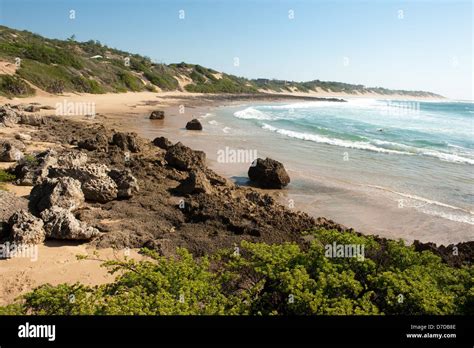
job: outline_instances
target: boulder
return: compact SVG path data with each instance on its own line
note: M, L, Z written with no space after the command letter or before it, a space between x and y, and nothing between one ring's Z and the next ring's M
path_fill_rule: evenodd
M116 183L118 191L117 196L119 198L131 198L135 194L139 192L139 187L137 179L131 174L130 170L125 170L121 171L117 170L111 170L108 174L112 179Z
M158 110L156 110L151 112L149 119L154 120L163 120L165 117L165 115L164 111Z
M103 133L98 133L93 137L86 139L81 140L77 142L77 146L82 149L85 149L89 151L97 151L106 152L108 151L109 141L108 137Z
M70 177L79 181L86 200L95 202L104 203L111 201L117 198L118 191L117 184L108 176L109 168L105 165L88 164L78 167L52 167L49 171L49 177L57 178L58 177Z
M18 133L16 134L15 135L15 139L22 141L29 141L31 140L31 136L29 134L23 133Z
M29 245L33 244L34 245L42 243L45 239L45 235L44 224L42 220L34 216L26 210L21 210L16 212L11 216L9 220L10 230L10 240L16 243L20 244Z
M25 125L36 126L40 126L47 123L46 118L40 115L34 114L25 114L23 113L19 115L19 119L18 123Z
M57 161L58 166L63 167L77 167L82 166L86 164L88 160L88 157L86 153L78 151L72 151L61 154L58 158Z
M69 210L75 210L84 204L85 198L81 188L81 184L78 180L68 177L60 177L62 178L47 179L38 185L34 186L30 194L30 210L39 213L54 206L57 206Z
M173 167L179 170L189 170L195 168L201 168L201 169L205 167L206 156L204 152L200 151L196 151L184 145L180 141L178 143L170 147L165 155L165 159L171 167Z
M273 189L280 189L286 186L290 183L290 179L282 163L269 158L264 159L258 158L251 166L248 171L248 175L251 181L255 182L258 186L262 188Z
M112 142L112 144L115 145L121 149L125 151L129 151L135 153L140 151L140 147L137 134L132 132L133 133L126 133L118 132L113 135Z
M41 217L44 222L44 227L46 234L46 238L72 240L89 240L102 234L95 228L91 227L77 219L69 210L58 207L53 207L53 208L46 210L41 213Z
M0 222L8 222L9 218L16 212L23 209L27 209L28 205L27 199L15 195L10 192L6 191L0 190Z
M40 111L40 107L36 105L30 105L26 107L25 106L24 111L29 112L38 112Z
M191 194L206 193L210 193L214 191L213 187L210 182L202 171L193 171L189 173L188 178L181 183L175 190L178 194Z
M0 161L3 162L12 162L21 160L23 158L23 154L22 151L15 146L10 142L4 142L0 144Z
M17 124L20 118L19 119L19 114L9 106L5 105L0 107L0 125L7 127L12 127L16 124Z
M16 182L17 185L26 185L31 186L39 183L46 178L48 174L49 168L57 164L57 152L51 149L40 153L33 157L24 157L18 164L14 169L14 173L17 179Z
M189 130L201 130L203 129L202 125L198 119L193 119L186 124L186 129Z
M153 140L153 144L158 147L162 149L167 150L173 145L167 138L163 137L158 137Z

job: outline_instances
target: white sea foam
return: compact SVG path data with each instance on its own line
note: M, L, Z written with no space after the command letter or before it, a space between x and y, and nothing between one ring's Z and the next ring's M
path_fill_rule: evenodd
M241 119L248 119L267 120L272 120L277 119L268 114L258 110L252 107L248 107L245 109L240 111L234 112L234 116Z
M349 148L368 150L376 152L388 153L395 154L406 154L404 152L382 148L373 145L367 142L355 142L346 140L331 138L319 135L306 133L297 132L289 130L284 129L280 129L264 123L262 127L263 129L267 130L283 135L293 138L321 143Z
M420 206L415 206L413 207L427 214L444 218L453 221L465 223L472 225L474 225L474 212L472 211L437 201L411 194L404 193L392 190L388 188L380 186L374 185L366 185L369 187L381 190L395 194L399 196L407 198L413 200L426 203ZM443 207L445 210L438 209ZM433 206L438 208L433 209Z

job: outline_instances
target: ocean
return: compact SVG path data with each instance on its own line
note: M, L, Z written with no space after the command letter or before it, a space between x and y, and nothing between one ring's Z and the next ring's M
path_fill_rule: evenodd
M354 98L344 102L313 101L259 102L221 106L193 115L201 120L204 130L199 133L178 130L172 126L160 127L160 132L168 135L174 141L181 140L187 145L206 152L209 164L220 174L230 177L239 184L247 185L248 156L245 163L219 160L219 153L242 150L262 158L270 157L283 163L291 178L291 184L281 192L281 203L316 216L324 216L368 234L377 234L391 238L400 238L407 241L420 240L447 244L474 239L474 104L470 102L442 101L396 101L360 98ZM158 133L154 129L148 129L150 139Z

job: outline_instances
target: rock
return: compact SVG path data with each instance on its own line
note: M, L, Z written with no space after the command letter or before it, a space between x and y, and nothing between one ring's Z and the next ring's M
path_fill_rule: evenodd
M186 124L186 129L189 130L201 130L203 129L202 125L198 119L193 119Z
M14 169L14 173L17 178L16 183L18 185L36 185L47 177L49 168L57 164L57 155L56 151L51 149L40 153L33 157L24 157Z
M84 204L85 198L81 188L81 184L78 180L68 177L60 177L62 178L47 179L38 185L34 186L30 194L30 211L41 213L44 210L49 209L55 206L69 210L75 210Z
M9 220L10 230L10 240L14 242L19 244L30 245L34 245L42 243L45 239L45 235L44 224L42 220L34 216L26 210L21 210L16 212L11 216Z
M161 120L165 118L165 114L164 111L158 110L154 110L156 111L152 111L152 113L150 115L149 119L154 120Z
M205 166L206 156L204 152L192 150L191 148L184 146L180 141L178 143L170 147L165 155L165 159L171 167L181 170L189 170L195 168L204 168Z
M189 173L189 177L185 180L175 189L177 193L183 194L212 193L214 190L210 182L202 171L193 171Z
M6 105L0 107L0 124L6 127L12 127L16 124L17 124L20 118L19 117L18 113L10 107Z
M269 158L264 159L258 158L251 166L248 171L248 175L250 179L255 182L258 186L262 188L275 189L280 189L289 184L290 179L282 163Z
M119 198L131 198L135 194L139 192L139 187L137 179L133 176L129 170L120 171L116 170L111 170L108 174L112 179L116 183L118 191L117 196Z
M22 141L29 141L31 140L31 136L28 134L22 133L18 133L16 134L15 135L15 139Z
M88 164L78 167L72 167L68 168L64 167L52 167L49 171L49 177L57 178L58 177L71 177L81 182L81 186L86 200L95 202L104 203L111 201L117 198L118 190L116 183L108 176L109 168L105 165Z
M153 140L153 144L158 147L162 149L167 150L173 145L167 138L163 137L158 137Z
M3 162L12 162L21 160L23 157L23 153L15 146L10 142L4 142L0 144L0 161Z
M25 106L24 111L29 112L38 112L40 111L40 107L39 107L35 105L30 105L26 107Z
M0 222L8 222L9 218L16 212L23 209L27 209L28 205L28 200L22 197L19 197L7 191L0 190Z
M43 125L47 123L46 118L40 115L34 114L20 114L19 116L20 118L18 123L25 125L35 126L39 126Z
M85 149L89 151L96 151L108 152L109 140L107 136L103 133L99 133L94 136L94 137L78 141L77 146L82 149Z
M86 153L78 151L71 151L66 153L62 154L58 157L57 162L58 166L63 167L77 167L82 166L86 164L88 160L88 157Z
M46 238L73 240L89 240L102 234L95 228L91 227L77 219L70 211L59 207L53 207L53 208L46 210L41 213L41 217L44 222L44 227L46 234Z
M113 135L112 142L112 144L115 145L121 149L125 151L129 151L135 153L140 151L140 146L138 142L138 138L136 133L126 133L118 132Z

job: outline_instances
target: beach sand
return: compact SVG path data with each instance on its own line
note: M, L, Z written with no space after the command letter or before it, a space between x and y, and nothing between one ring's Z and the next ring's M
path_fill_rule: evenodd
M219 174L245 183L245 177L248 167L242 164L224 165L216 161L216 147L226 146L222 139L211 136L205 132L189 132L184 129L185 123L193 118L201 118L219 106L224 105L239 104L238 100L212 96L178 92L161 93L142 92L132 93L95 95L83 94L68 94L57 96L47 94L35 97L10 99L0 98L0 103L20 104L37 103L55 108L56 103L69 102L95 102L96 117L92 119L81 116L67 116L73 119L90 123L97 122L120 131L135 131L141 136L151 139L157 136L165 136L174 142L181 141L186 145L206 152L209 166ZM444 226L447 222L435 217L426 217L420 221L420 214L394 209L392 203L346 188L342 185L320 181L315 195L302 194L296 187L306 180L290 167L289 172L295 185L276 193L279 197L282 204L287 205L290 199L294 201L294 209L303 210L316 217L325 216L367 234L375 233L387 238L396 239L401 238L409 242L415 239L445 244L460 241L445 233L433 234L437 226ZM44 245L40 245L38 251L40 256L36 262L23 258L16 258L0 261L0 305L10 303L18 296L44 283L54 284L79 282L90 285L95 285L110 282L115 278L100 266L101 262L92 260L77 260L75 255L92 254L97 250L89 245L74 244L66 245L62 242L49 242ZM11 138L19 131L26 133L35 131L33 127L29 129L21 128L0 128L0 138ZM98 249L100 259L123 258L123 250ZM26 152L41 150L57 146L57 144L49 143L29 142ZM32 187L19 187L7 183L7 189L19 196L27 197ZM165 120L150 121L149 116L150 112L157 109L164 110L166 114ZM344 95L328 95L320 93L312 95L319 97L344 97ZM137 250L131 250L130 257L140 259ZM55 110L41 110L42 115L51 115ZM9 167L10 163L2 163L2 168ZM416 226L415 234L409 226ZM353 201L347 199L353 194ZM230 141L229 146L236 145Z

